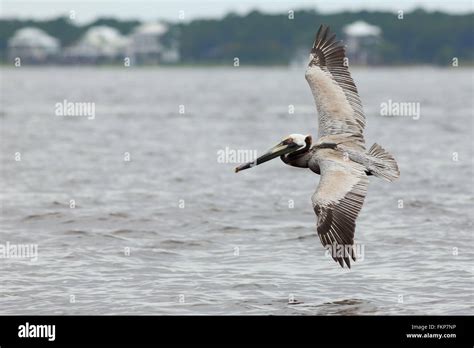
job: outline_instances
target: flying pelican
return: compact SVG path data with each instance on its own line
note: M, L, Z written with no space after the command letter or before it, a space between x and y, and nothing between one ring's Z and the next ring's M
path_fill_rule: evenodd
M312 146L312 135L292 134L254 161L238 166L236 172L261 164L279 156L286 165L302 168L308 168L313 172L321 176L318 187L312 197L312 205L317 217L317 233L323 246L330 250L332 258L344 268L344 262L350 269L350 258L355 261L356 257L353 247L354 243L355 221L362 207L368 186L368 176L373 175L391 182L398 178L400 174L397 164L393 156L376 143L366 150L363 132L365 125L365 117L357 89L348 69L344 46L330 30L328 26L321 25L317 33L310 55L310 60L305 76L313 94L319 117L318 141Z

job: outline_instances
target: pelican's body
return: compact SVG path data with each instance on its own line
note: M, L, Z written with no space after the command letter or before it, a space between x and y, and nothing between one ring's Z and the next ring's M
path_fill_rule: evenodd
M348 70L344 47L340 41L336 41L335 37L326 26L320 26L311 51L309 64L305 76L314 97L319 116L318 140L313 146L311 135L292 134L254 162L245 164L236 168L236 172L258 165L279 156L285 164L296 167L309 169L321 177L318 187L312 197L313 207L317 217L317 233L324 247L332 251L332 257L343 267L345 263L350 268L350 258L355 259L355 254L353 250L355 226L355 221L361 209L367 192L368 176L372 175L392 181L399 177L398 165L392 156L376 143L366 150L363 134L365 119L361 102L355 85Z

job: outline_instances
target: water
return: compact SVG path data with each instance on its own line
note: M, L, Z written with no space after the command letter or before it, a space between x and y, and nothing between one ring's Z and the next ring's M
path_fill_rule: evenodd
M279 159L235 175L235 163L217 163L218 151L226 148L264 151L289 133L317 134L317 123L312 97L303 75L305 69L267 68L142 68L24 68L2 68L1 199L1 244L38 244L38 260L1 258L0 314L368 314L473 314L473 168L472 163L473 69L395 68L353 69L367 116L366 140L369 145L376 141L394 154L402 171L400 180L391 184L372 177L368 195L357 224L356 241L364 246L364 258L345 270L328 257L315 234L315 219L310 200L320 178L309 171L285 166ZM55 104L64 100L75 102L95 102L95 119L55 116ZM380 104L389 100L421 103L421 118L380 116ZM288 114L289 105L294 105L295 114ZM124 153L129 152L131 161L124 161ZM16 152L21 153L21 161L15 161ZM76 208L70 208L70 200L75 200Z

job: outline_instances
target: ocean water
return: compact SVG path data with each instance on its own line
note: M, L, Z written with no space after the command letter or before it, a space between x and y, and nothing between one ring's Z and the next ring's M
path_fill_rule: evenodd
M219 160L220 151L244 150L263 152L289 133L317 134L317 118L312 96L304 78L304 68L116 68L1 68L1 199L0 246L36 245L38 258L0 257L0 314L37 314L276 315L473 314L473 72L471 68L352 68L365 109L367 125L365 134L368 147L375 141L394 154L401 171L401 179L391 184L371 176L368 195L356 226L356 242L361 246L361 256L351 269L343 269L327 256L316 235L311 198L320 178L308 170L287 167L279 159L235 175L233 159ZM95 117L56 116L57 102L93 102ZM381 117L381 108L389 102L419 102L420 116Z

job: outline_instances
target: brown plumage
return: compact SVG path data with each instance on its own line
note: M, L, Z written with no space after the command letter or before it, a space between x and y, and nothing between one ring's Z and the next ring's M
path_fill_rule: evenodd
M369 182L368 175L373 175L391 181L399 177L398 165L392 155L375 143L367 152L363 133L365 126L365 117L356 86L350 74L344 46L330 30L327 26L322 25L318 31L310 53L309 64L305 74L306 79L311 89L319 115L318 122L318 140L312 147L312 137L299 134L292 134L265 154L259 157L255 162L244 164L236 168L236 172L258 165L279 156L288 165L301 168L308 168L322 177L312 198L313 207L317 217L316 224L316 231L323 246L330 251L332 258L342 266L351 267L350 259L355 261L354 240L356 220L366 197Z

